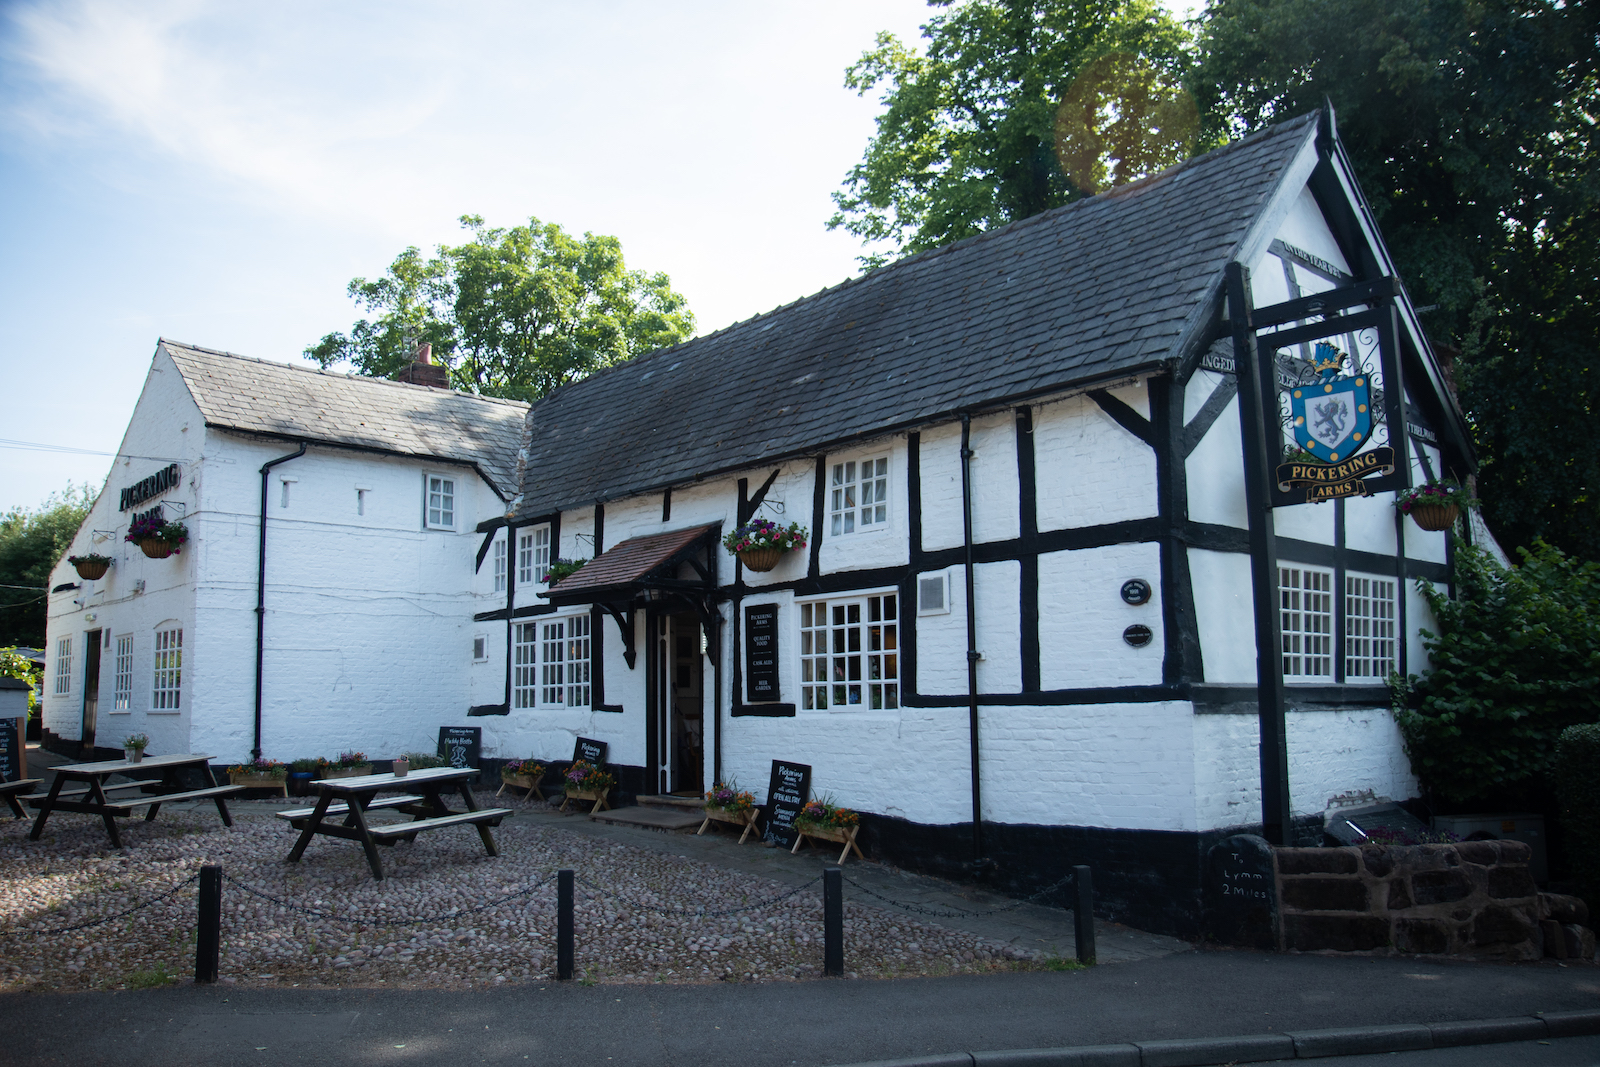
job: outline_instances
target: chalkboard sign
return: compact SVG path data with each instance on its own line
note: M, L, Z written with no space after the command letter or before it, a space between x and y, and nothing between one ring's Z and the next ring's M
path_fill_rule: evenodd
M19 780L23 775L22 764L23 747L22 730L25 719L0 718L0 780L8 782Z
M441 727L439 731L438 755L447 761L449 766L457 768L478 767L481 755L481 727Z
M809 799L810 766L773 760L766 809L766 830L763 839L784 847L793 847L797 836L791 824Z
M1205 923L1209 935L1222 944L1271 949L1275 947L1276 888L1271 846L1262 837L1251 835L1234 835L1216 844L1207 852L1204 891Z
M745 666L747 701L751 703L776 701L780 699L778 673L778 608L775 603L745 606Z
M598 768L605 764L607 756L608 743L579 737L576 740L572 760L576 762L582 760L587 762Z

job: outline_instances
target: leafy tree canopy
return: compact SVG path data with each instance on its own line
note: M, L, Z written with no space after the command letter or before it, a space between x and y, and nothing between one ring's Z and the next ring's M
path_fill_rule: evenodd
M50 573L66 552L95 499L87 486L69 486L62 492L50 495L37 510L14 508L0 516L0 645L43 648L46 638L47 601Z
M1200 20L1200 61L1191 79L1212 144L1333 102L1345 146L1400 270L1418 304L1439 306L1424 318L1434 342L1460 351L1456 377L1483 461L1479 487L1491 525L1510 544L1527 545L1540 536L1589 558L1600 558L1600 460L1590 441L1600 383L1600 319L1592 306L1600 285L1600 90L1599 7L1556 0L1213 0Z
M897 254L924 251L1059 206L1086 194L1163 169L1188 157L1197 129L1197 112L1179 84L1187 63L1188 32L1152 0L971 0L953 7L952 0L930 0L930 6L950 9L922 27L927 48L919 50L886 33L846 72L846 85L863 95L881 87L884 109L862 161L852 169L834 199L838 210L829 223ZM861 258L870 269L887 258L877 252Z
M695 322L684 297L673 290L668 275L627 270L618 239L586 233L580 241L555 224L532 219L526 226L490 229L478 215L460 220L473 237L461 246L440 246L433 258L408 247L378 280L353 279L347 292L372 317L358 321L348 334L330 333L304 353L323 367L347 360L362 374L393 378L412 358L417 343L432 343L435 360L448 367L453 387L470 392L530 401L604 367L690 338Z

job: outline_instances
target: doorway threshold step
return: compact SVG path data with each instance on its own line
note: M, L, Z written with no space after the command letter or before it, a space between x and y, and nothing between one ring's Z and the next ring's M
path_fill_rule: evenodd
M695 812L636 806L616 810L604 811L591 815L591 819L615 825L635 826L670 831L698 829L704 819L704 812Z
M703 811L705 800L701 793L673 793L675 794L640 795L636 798L639 805L697 811Z

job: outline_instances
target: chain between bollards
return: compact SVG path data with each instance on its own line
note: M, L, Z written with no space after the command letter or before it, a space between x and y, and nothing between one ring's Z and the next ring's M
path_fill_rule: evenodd
M557 980L569 980L573 977L575 960L574 937L575 871L568 869L558 870L557 963Z
M197 929L194 979L196 983L208 983L217 981L219 971L222 870L221 865L208 865L201 868L197 904Z

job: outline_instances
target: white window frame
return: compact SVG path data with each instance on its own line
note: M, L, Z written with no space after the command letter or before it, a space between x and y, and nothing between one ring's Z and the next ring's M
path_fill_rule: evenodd
M152 687L149 708L151 712L177 712L181 710L183 631L182 626L168 626L163 624L155 630L155 640L152 659Z
M1335 593L1334 572L1330 569L1293 563L1279 563L1280 622L1282 633L1281 659L1285 682L1333 682L1336 651L1334 647L1335 615L1340 606Z
M592 707L592 669L593 643L597 636L592 631L592 616L587 613L541 616L515 625L513 636L513 708L554 710L564 708L588 709Z
M454 531L457 527L458 499L456 475L440 472L425 472L423 478L423 510L424 528L432 530Z
M519 585L544 586L543 579L551 564L551 526L546 524L518 530L517 569L517 580Z
M828 466L829 535L835 537L877 532L888 527L892 514L889 502L891 457L889 453L874 453L831 461Z
M116 636L115 641L112 712L130 711L134 674L134 641L132 633Z
M491 553L492 563L493 589L494 593L502 593L506 591L508 574L508 537L497 537L492 543Z
M73 639L70 634L58 638L56 653L56 668L54 686L54 695L68 695L72 692L73 651Z
M796 601L801 709L808 711L848 710L889 711L901 709L902 690L900 674L900 628L904 623L904 609L898 590L888 589Z
M1344 612L1344 640L1343 659L1344 681L1348 684L1373 685L1386 683L1389 674L1398 668L1398 582L1395 577L1348 572L1345 577L1341 606Z

